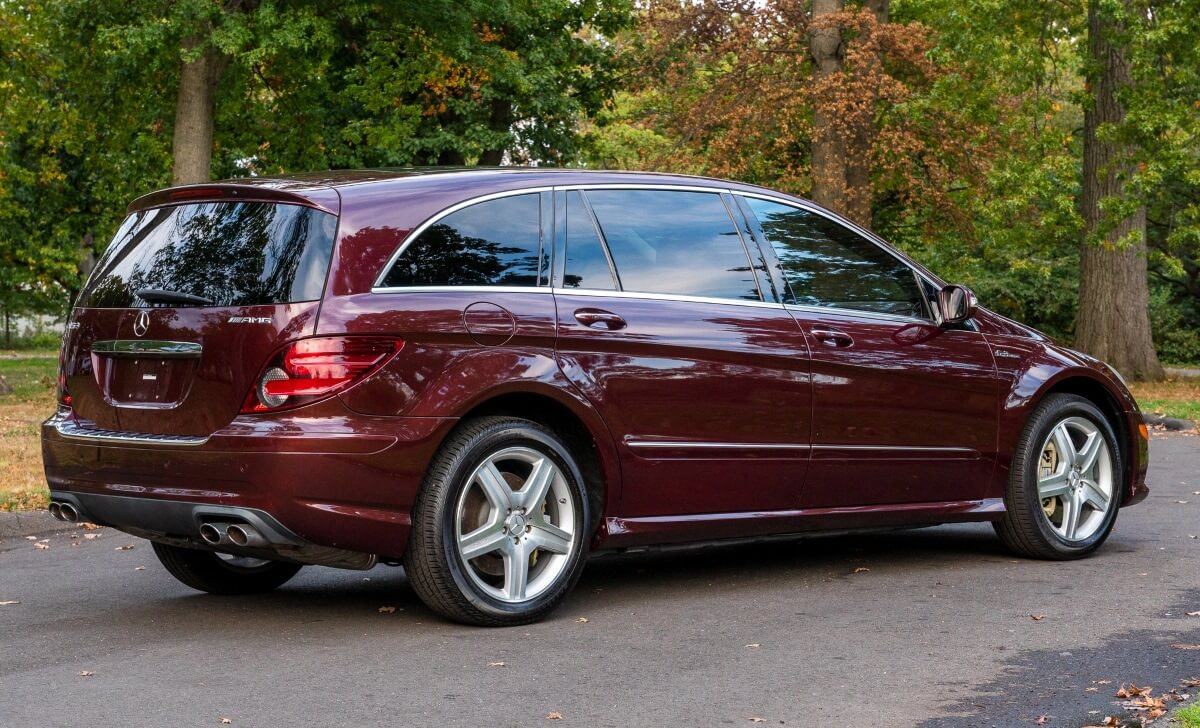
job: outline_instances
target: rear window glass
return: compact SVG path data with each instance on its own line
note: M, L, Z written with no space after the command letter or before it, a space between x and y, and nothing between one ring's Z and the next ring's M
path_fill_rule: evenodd
M446 286L537 286L541 267L540 224L540 196L536 192L481 202L446 215L421 233L402 253L381 283L385 287Z
M121 308L144 305L135 292L145 289L171 291L210 300L212 306L246 306L315 300L321 297L335 236L336 216L306 206L258 202L215 202L162 207L137 212L127 217L97 265L77 304L84 307Z

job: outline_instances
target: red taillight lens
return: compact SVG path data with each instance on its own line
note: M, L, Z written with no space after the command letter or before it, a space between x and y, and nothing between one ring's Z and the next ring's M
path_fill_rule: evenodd
M401 339L378 337L318 337L299 340L290 344L270 361L248 395L242 409L242 413L258 413L294 407L307 404L330 395L377 370L404 347Z
M66 346L65 342L60 350L59 365L57 376L57 400L60 405L71 408L73 400L67 388L66 363Z

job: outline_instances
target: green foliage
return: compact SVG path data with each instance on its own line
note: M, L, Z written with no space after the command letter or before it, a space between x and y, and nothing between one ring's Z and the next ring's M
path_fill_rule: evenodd
M169 184L176 95L181 63L214 48L225 62L215 96L214 178L338 168L450 163L571 162L578 156L578 119L597 112L614 91L613 50L604 39L630 20L630 0L425 0L421 2L274 0L217 3L210 0L26 0L0 3L0 271L0 291L15 292L12 304L0 292L0 307L25 310L58 305L80 286L81 241L90 233L100 249L111 236L132 197Z

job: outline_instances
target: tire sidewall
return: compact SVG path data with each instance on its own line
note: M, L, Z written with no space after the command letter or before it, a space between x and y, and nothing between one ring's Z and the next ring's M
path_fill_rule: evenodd
M1100 410L1089 402L1080 398L1071 397L1053 403L1039 414L1031 431L1020 473L1024 484L1025 506L1029 509L1046 544L1063 555L1083 555L1097 548L1107 537L1114 526L1125 484L1124 465L1116 436L1110 423ZM1054 530L1044 515L1037 487L1039 463L1042 445L1054 427L1067 417L1083 417L1097 427L1109 449L1112 460L1114 483L1112 497L1115 501L1106 516L1104 523L1087 539L1080 541L1067 541Z
M511 424L487 431L470 441L458 457L452 470L438 516L442 553L457 588L473 607L496 619L524 623L552 609L566 594L578 579L587 552L592 515L581 472L568 448L551 434L533 425ZM456 514L459 497L468 485L468 478L487 456L499 450L515 446L529 447L550 458L561 469L574 500L574 534L579 540L572 556L556 585L534 599L517 604L500 601L479 589L466 571L467 567L457 548Z

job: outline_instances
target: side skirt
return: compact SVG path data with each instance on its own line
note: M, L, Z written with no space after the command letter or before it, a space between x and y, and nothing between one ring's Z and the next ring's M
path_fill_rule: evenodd
M605 517L592 548L599 550L733 539L747 539L820 531L851 531L898 527L932 525L951 522L997 521L1005 511L1002 497L988 499L844 507L797 509L792 510L635 517Z

